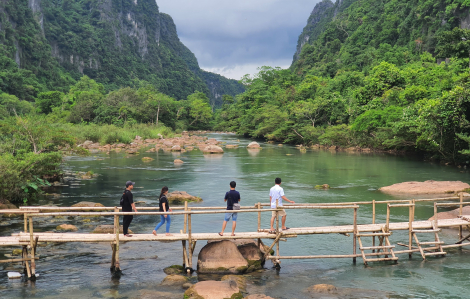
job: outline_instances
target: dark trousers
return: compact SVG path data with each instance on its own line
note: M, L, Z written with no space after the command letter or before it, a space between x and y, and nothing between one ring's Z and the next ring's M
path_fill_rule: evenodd
M124 235L128 234L128 229L133 219L133 215L127 215L123 216L123 233Z

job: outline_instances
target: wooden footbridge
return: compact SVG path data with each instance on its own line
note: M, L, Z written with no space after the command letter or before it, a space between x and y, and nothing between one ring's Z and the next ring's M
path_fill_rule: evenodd
M271 209L268 204L257 203L253 206L242 207L239 213L256 213L258 217L258 229L254 232L237 232L235 236L228 234L221 236L217 233L197 233L192 230L192 216L225 213L225 207L188 207L187 203L182 207L173 208L173 212L166 213L172 215L184 215L184 226L179 233L168 236L161 234L155 236L151 234L135 234L131 237L124 237L119 231L119 217L126 215L161 215L165 213L155 212L158 208L148 207L141 207L138 212L121 212L119 207L52 207L36 206L22 207L17 210L0 210L0 213L24 214L24 231L0 238L0 246L22 247L22 258L1 260L2 263L19 262L23 263L28 278L35 280L37 243L48 242L97 242L110 244L112 249L111 260L111 271L120 273L119 248L120 242L156 242L181 241L183 264L188 273L193 271L192 264L196 242L208 240L256 239L260 248L263 240L272 240L271 244L265 252L264 258L272 261L278 267L281 259L352 258L354 263L358 257L363 259L364 264L380 261L397 262L399 254L408 254L410 258L413 253L419 253L424 260L429 256L446 256L446 248L469 246L470 233L463 236L464 228L470 230L470 215L462 215L463 206L470 204L463 201L464 197L461 193L458 197L427 199L337 203L297 204L285 205L284 209L352 209L352 219L340 226L306 227L291 228L283 232L279 227L279 216L276 217L276 231L273 235L266 229L261 228L261 214L275 212L279 214L280 209ZM318 234L340 234L348 236L352 235L352 254L333 255L281 256L279 242L302 235L316 235ZM34 231L33 219L53 216L75 216L79 217L100 216L114 216L114 234L60 233L47 233ZM415 220L415 210L418 202L434 202L434 216L432 220L422 221ZM459 229L459 237L454 244L444 244L439 237L440 228L455 227ZM409 222L390 222L390 214L395 207L407 207L409 212ZM438 220L436 215L439 207L459 207L459 217L452 219ZM372 205L372 221L368 224L357 224L358 209L366 205ZM408 244L398 243L392 246L390 238L393 231L408 231ZM387 205L386 223L376 223L376 205ZM432 241L426 241L425 235L431 236ZM403 250L396 250L397 246L405 247ZM288 223L296 223L291 218ZM275 246L275 254L270 254Z

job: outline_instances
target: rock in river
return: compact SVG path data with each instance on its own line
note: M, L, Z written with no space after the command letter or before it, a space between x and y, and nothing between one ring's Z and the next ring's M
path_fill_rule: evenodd
M235 274L243 273L247 270L249 265L234 243L225 239L224 241L209 243L202 248L198 256L197 270L199 274L204 273L217 273L224 274L228 273Z
M94 229L92 233L101 234L114 234L114 226L112 225L100 225ZM119 229L119 231L122 235L123 231L123 226L121 225ZM133 233L129 228L129 233L131 234Z
M184 276L180 275L167 275L169 276L165 277L161 284L161 285L170 286L181 286L186 283L188 282L188 278Z
M257 149L261 148L259 144L260 143L258 143L255 141L251 142L247 147L247 148L252 149Z
M397 194L443 194L456 193L464 190L470 188L469 184L458 181L435 181L430 180L423 182L415 182L417 181L399 183L393 185L380 188L379 190L386 193Z
M77 203L71 206L74 207L104 207L104 205L100 203L98 203L82 201L82 202Z
M234 281L230 280L226 281L205 281L199 282L190 287L184 294L184 298L193 299L201 299L199 298L208 299L234 298L243 298L237 285Z
M78 228L76 226L68 224L62 224L58 226L57 225L56 230L63 231L74 231L72 232L78 231Z
M193 196L183 191L174 191L170 193L169 193L167 197L169 201L169 202L174 203L176 204L186 202L184 201L193 202L200 202L203 200L199 197Z
M219 154L223 154L224 152L222 148L218 146L214 145L210 145L202 149L203 153Z

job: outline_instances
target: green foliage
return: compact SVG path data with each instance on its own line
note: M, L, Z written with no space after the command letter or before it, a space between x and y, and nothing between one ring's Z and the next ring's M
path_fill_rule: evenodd
M47 92L39 93L37 98L36 99L36 105L41 113L50 114L53 110L53 108L61 107L63 104L64 95L62 92L56 91L49 91L51 92Z
M61 153L54 152L41 154L27 153L15 156L9 153L4 153L0 155L0 199L6 199L12 202L26 202L29 200L36 199L41 192L41 187L49 185L47 181L41 177L53 176L58 173L58 167L62 159Z

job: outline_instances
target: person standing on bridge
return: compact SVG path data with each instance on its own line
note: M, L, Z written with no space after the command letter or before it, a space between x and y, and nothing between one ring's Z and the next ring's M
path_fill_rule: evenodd
M172 210L169 206L169 202L167 198L168 190L169 190L167 186L164 186L161 190L160 196L159 199L159 211L162 212L172 212ZM166 236L171 236L171 235L169 231L171 223L171 219L170 215L160 215L161 219L161 222L157 224L155 228L152 233L156 236L157 235L157 231L166 221Z
M223 223L222 230L218 235L223 236L224 231L226 227L228 221L232 218L232 236L235 236L236 222L238 213L233 211L235 210L239 210L240 208L239 201L241 200L240 197L240 193L237 191L235 191L236 183L235 181L231 181L230 184L230 191L227 192L224 199L227 203L227 211L225 214L225 218Z
M275 186L273 186L270 190L270 197L271 209L274 209L279 208L283 206L283 200L285 200L291 203L296 203L286 198L284 194L284 190L283 189L280 185L281 185L281 178L276 178L275 181ZM286 218L286 213L284 209L283 209L279 212L279 216L283 217L282 218L282 230L288 230L289 228L285 226ZM272 211L271 226L269 233L273 234L276 233L276 232L273 226L274 226L274 221L276 217L276 211Z
M138 211L137 210L133 201L133 195L131 191L133 188L136 182L128 181L126 183L126 188L122 197L122 212L132 212L133 209L136 213ZM128 229L133 219L133 215L127 215L123 216L123 232L124 236L128 237L132 237L133 236L128 233Z

